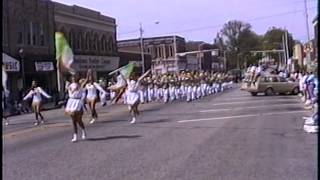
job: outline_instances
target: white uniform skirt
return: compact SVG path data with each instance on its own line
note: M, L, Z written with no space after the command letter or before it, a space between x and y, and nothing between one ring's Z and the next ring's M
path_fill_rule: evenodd
M139 102L140 97L138 92L133 92L127 91L126 94L126 103L129 105L133 105Z
M83 100L81 99L69 98L67 102L66 109L65 107L65 112L67 113L82 112L83 108Z

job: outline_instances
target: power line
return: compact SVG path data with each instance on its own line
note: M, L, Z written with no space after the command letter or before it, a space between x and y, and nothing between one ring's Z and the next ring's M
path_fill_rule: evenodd
M220 24L218 25L208 26L196 28L192 28L183 30L170 32L166 33L159 34L153 35L156 36L167 34L173 34L177 33L186 32L198 31L202 30L215 28L223 26L225 24ZM251 19L244 20L247 21L251 21L251 22L253 21L266 19L274 17L282 16L290 14L294 14L299 12L303 12L305 10L300 10L296 11L293 11L282 13L277 14L269 16L259 17ZM308 10L315 9L317 8L315 7L311 7L313 8L309 8Z
M167 33L164 34L178 33L181 32L185 32L196 31L204 29L209 29L219 27L225 24L219 24L221 25L207 26L198 28L194 28L178 31ZM256 18L258 19L249 19L245 21L252 21L256 20L265 19L272 17L282 16L283 15L292 14L304 11L305 10L299 10L297 11L293 11L277 14L269 16L261 17ZM119 31L119 35L123 35L136 33L140 31L137 29L131 31L120 33ZM300 1L294 1L290 3L291 4L295 4L302 3L305 1L303 0L298 0ZM306 2L311 2L316 1L318 0L310 0ZM314 9L317 7L311 7L313 8L308 8L308 10ZM282 4L285 5L289 4L289 3L285 3L287 4ZM180 23L182 22L180 21L179 21ZM144 26L147 27L149 26ZM274 4L273 5L274 7Z

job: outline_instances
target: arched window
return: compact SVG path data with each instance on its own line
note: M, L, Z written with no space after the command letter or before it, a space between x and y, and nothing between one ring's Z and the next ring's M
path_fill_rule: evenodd
M100 47L102 48L100 48L102 52L105 52L106 50L106 39L105 35L102 35L102 37L100 41Z
M95 51L99 50L98 45L98 39L99 39L97 34L95 32L93 40L93 50Z
M78 32L77 34L76 41L76 49L80 50L81 49L82 39L82 32Z
M71 48L75 47L74 46L74 33L72 28L69 32L69 43Z
M89 50L90 48L90 36L89 32L87 32L85 38L85 50Z
M109 52L113 52L114 48L114 42L112 37L113 36L109 37L108 44L108 50Z

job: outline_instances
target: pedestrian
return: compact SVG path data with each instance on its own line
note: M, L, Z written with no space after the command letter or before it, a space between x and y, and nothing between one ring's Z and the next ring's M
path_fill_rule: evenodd
M44 118L41 113L42 108L42 104L43 98L42 100L42 95L46 97L47 98L53 98L45 92L40 86L37 86L37 82L36 81L32 81L31 89L30 90L27 95L23 98L23 100L32 99L32 103L31 105L34 112L35 113L36 121L34 124L35 125L39 125L39 115L41 119L41 123L44 123Z
M83 91L84 93L84 87L86 84L88 79L88 75L87 73L87 78L79 81L75 74L71 78L71 83L68 87L68 99L65 110L65 113L71 117L74 130L73 138L72 138L71 142L76 142L77 140L78 129L78 125L81 127L82 131L82 139L86 139L86 133L84 124L82 120L83 112L83 106L85 97Z
M138 108L140 102L138 101L140 100L138 92L141 80L151 71L149 69L147 72L140 77L138 79L135 75L131 75L127 80L126 100L126 101L128 105L128 108L130 112L132 117L132 121L129 123L134 124L136 121L136 116L140 114Z

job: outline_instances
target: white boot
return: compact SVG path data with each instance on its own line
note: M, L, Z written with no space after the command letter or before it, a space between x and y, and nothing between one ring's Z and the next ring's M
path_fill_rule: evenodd
M73 134L73 140L72 138L71 142L76 142L77 140L77 134Z
M82 139L85 140L86 138L86 134L85 130L82 130Z
M93 118L92 119L90 122L90 124L93 124L96 120L97 119Z
M136 122L136 118L134 117L133 117L131 122L129 123L134 124Z

